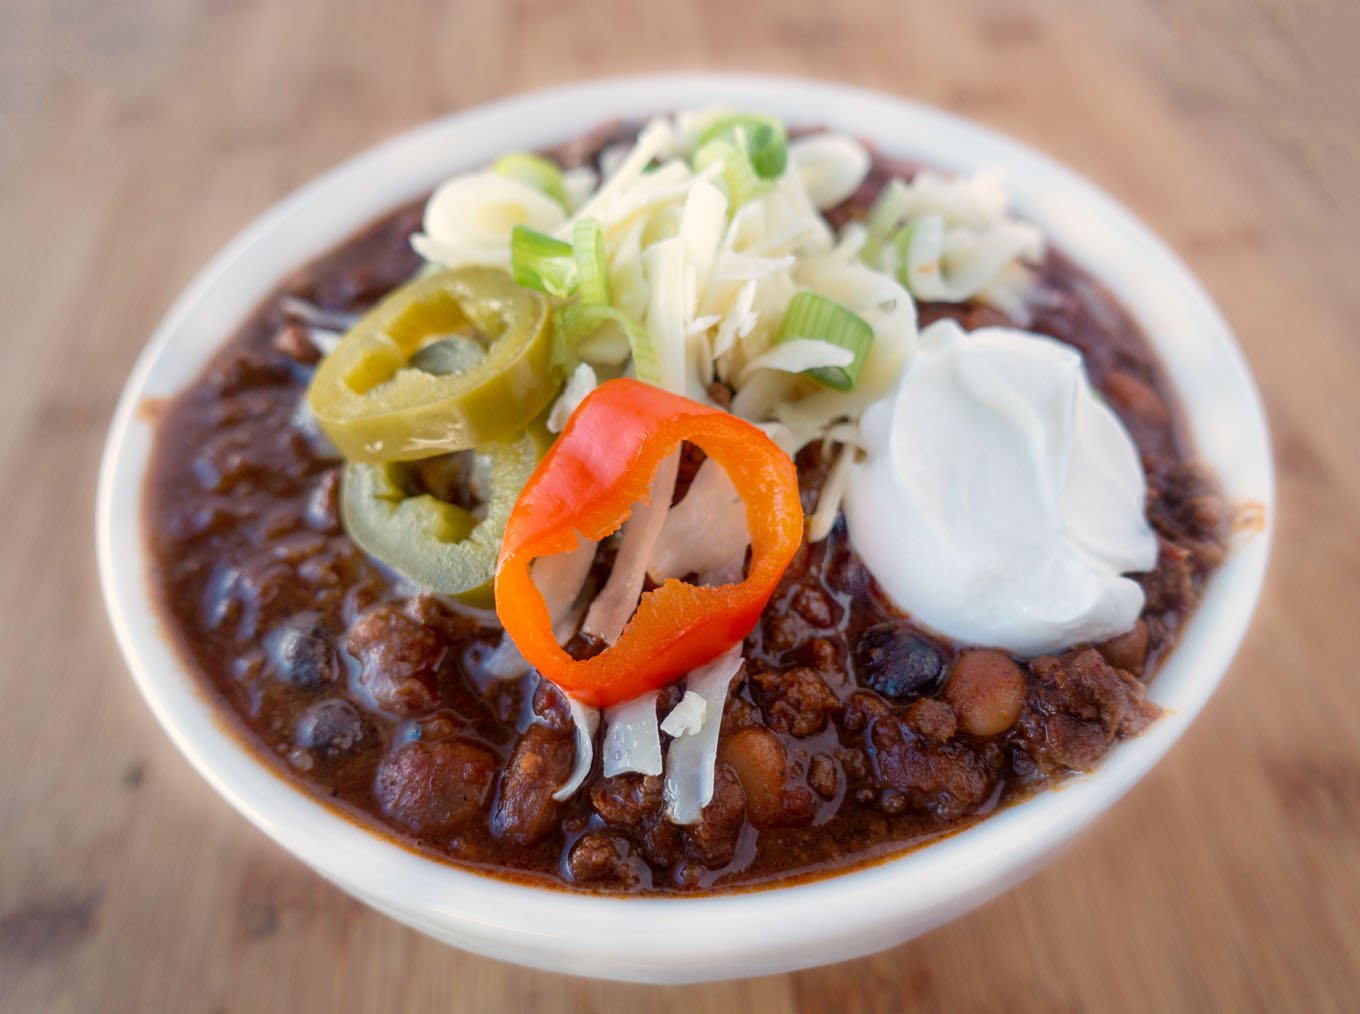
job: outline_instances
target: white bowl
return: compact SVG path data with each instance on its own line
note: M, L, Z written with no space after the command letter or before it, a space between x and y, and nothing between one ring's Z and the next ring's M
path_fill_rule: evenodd
M1033 872L1144 775L1184 731L1221 679L1246 629L1265 570L1273 505L1273 476L1263 410L1242 357L1219 313L1179 260L1132 215L1093 185L1033 150L969 122L886 95L799 79L701 74L613 79L533 93L464 112L413 130L348 161L293 194L248 227L194 281L157 330L128 380L109 434L99 483L97 529L101 581L113 627L136 682L168 735L205 779L256 826L331 881L396 919L466 950L560 972L646 982L678 983L775 973L850 958L890 947L977 906ZM1210 582L1202 603L1150 688L1166 714L1142 734L1118 746L1095 773L1002 811L968 830L901 857L811 883L717 897L620 899L519 885L434 862L355 825L284 779L224 728L219 709L172 647L148 591L149 564L141 532L142 492L153 432L139 404L178 392L280 279L380 215L421 194L455 171L485 163L498 153L562 142L613 116L642 116L683 106L720 104L772 112L796 124L827 125L876 141L885 152L957 171L1004 166L1018 208L1130 306L1168 368L1202 455L1214 466L1231 499L1261 504L1266 528L1240 545Z

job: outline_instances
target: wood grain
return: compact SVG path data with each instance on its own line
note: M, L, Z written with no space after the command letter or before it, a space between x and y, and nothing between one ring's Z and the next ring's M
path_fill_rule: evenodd
M649 1010L661 1011L1350 1009L1360 983L1360 616L1360 350L1354 322L1360 315L1357 7L1342 0L910 4L876 0L707 0L694 4L400 1L374 5L305 0L5 0L0 6L0 301L6 369L0 371L0 501L5 508L0 626L0 1008L16 1011ZM235 815L179 759L127 679L102 612L92 563L92 497L103 432L134 356L169 302L205 260L256 213L333 162L404 127L511 91L609 73L693 67L781 71L840 79L911 96L975 117L1042 147L1115 192L1185 255L1230 318L1261 382L1272 423L1281 481L1277 550L1261 611L1228 680L1180 747L1109 816L1045 872L978 912L879 957L794 975L668 991L533 973L444 948L375 914L309 873Z

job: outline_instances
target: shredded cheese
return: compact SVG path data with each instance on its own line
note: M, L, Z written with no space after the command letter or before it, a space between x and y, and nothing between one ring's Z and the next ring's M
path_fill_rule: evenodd
M673 737L697 733L702 727L708 706L704 697L692 690L687 690L681 700L660 724L660 730Z
M690 673L686 678L687 695L692 692L704 702L704 713L697 728L688 728L673 739L667 752L664 788L668 819L675 824L686 825L697 823L713 795L718 736L730 685L742 668L741 644L734 646L713 662Z
M583 362L576 367L551 409L546 425L551 433L560 433L575 410L585 398L598 384L597 376L589 364Z
M647 564L668 512L678 469L678 450L664 459L651 486L650 500L637 504L622 530L622 537L609 579L590 607L582 627L584 632L609 644L615 642L635 610L644 584Z
M683 499L669 509L650 555L647 571L653 582L716 571L732 561L742 562L750 539L746 516L746 506L727 472L710 457L700 465Z
M554 799L560 801L568 799L576 793L588 776L594 760L594 735L598 728L600 718L599 711L581 703L575 699L568 696L568 702L575 728L576 756L574 767L568 779L553 795Z
M663 769L662 753L656 713L658 693L653 690L605 711L606 733L603 748L603 773L605 777L632 772L653 776L661 774Z

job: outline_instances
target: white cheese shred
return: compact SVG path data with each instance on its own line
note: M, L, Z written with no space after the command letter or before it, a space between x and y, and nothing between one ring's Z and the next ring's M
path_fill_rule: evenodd
M552 407L546 424L549 431L553 433L560 433L572 415L586 397L598 384L597 374L589 364L582 362L575 369Z
M852 195L868 175L872 159L863 145L848 136L832 133L823 133L807 136L790 142L788 150L789 158L810 198L819 209L825 211L841 203Z
M999 172L981 172L967 178L947 178L925 170L907 184L895 183L890 196L897 221L910 229L903 262L901 250L885 245L874 266L901 274L914 295L921 299L959 303L975 297L1001 306L1014 316L1026 316L1025 299L1030 273L1014 269L1043 255L1043 237L1034 226L1009 216L1009 198Z
M451 268L466 265L510 266L510 240L514 226L521 225L550 234L562 224L566 213L556 201L524 182L490 171L455 176L439 187L426 204L422 232L411 236L412 247L425 259Z
M606 730L603 746L603 773L605 777L632 772L653 776L661 774L663 767L661 746L656 713L658 692L650 691L609 709L605 712Z
M281 309L290 317L315 328L340 334L352 328L362 315L335 310L327 310L301 298L289 296L281 300Z
M737 644L711 663L693 671L686 678L687 693L693 693L703 700L705 707L703 718L698 728L674 737L667 752L664 787L668 819L675 824L692 825L701 818L703 808L711 801L713 794L719 730L730 685L742 668L741 644Z
M577 601L594 560L597 544L578 535L578 544L575 550L535 560L532 567L532 577L548 609L555 637L559 644L567 642L574 635L583 612ZM507 634L485 660L482 667L489 675L499 679L513 679L522 676L532 668Z
M305 327L305 335L322 357L330 355L339 345L344 333L332 329L313 326Z
M647 571L654 582L661 583L670 578L682 578L691 573L702 574L720 570L735 561L739 570L750 541L745 504L724 468L711 458L706 458L700 465L684 498L667 512L662 528L651 553Z
M791 373L797 373L820 368L850 366L854 360L854 354L852 350L821 339L795 338L780 343L750 361L741 373L740 382L744 381L760 369L768 369Z
M508 635L503 635L500 644L488 654L482 666L483 670L493 678L502 680L517 679L531 670L531 666Z
M588 776L594 760L594 736L599 724L600 714L598 710L583 704L568 695L567 699L575 727L576 757L573 769L568 779L553 795L553 800L564 801L576 793Z
M707 710L707 705L704 697L688 689L680 701L660 724L660 730L673 737L696 733L702 726Z
M850 445L843 445L820 491L816 508L807 523L807 539L809 543L818 543L828 536L839 512L856 458L856 448Z
M644 585L647 564L666 518L677 475L679 454L678 450L664 458L652 483L649 501L635 505L632 514L623 527L618 553L608 580L589 608L582 630L608 644L614 643L634 613Z

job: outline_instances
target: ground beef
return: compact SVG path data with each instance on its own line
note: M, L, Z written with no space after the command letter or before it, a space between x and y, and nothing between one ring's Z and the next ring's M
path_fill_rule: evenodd
M350 629L347 645L349 651L361 664L360 682L367 687L381 708L398 714L417 714L431 710L438 702L437 674L447 652L447 643L437 634L395 605L380 605L365 611Z
M732 860L746 811L746 797L740 781L728 765L720 763L715 770L713 797L703 809L699 821L684 830L689 853L710 868L717 868L726 865Z
M953 820L972 812L986 800L992 789L995 776L982 757L962 744L949 743L935 744L918 737L905 723L892 716L882 716L871 723L866 734L876 782L881 789L900 794L902 808L927 812L941 820ZM890 809L896 800L889 795Z
M750 678L761 690L768 703L764 709L770 728L798 737L807 737L823 731L827 726L829 717L841 708L840 700L816 671L806 667L800 667L781 673L773 673L767 670L757 672Z
M947 702L933 698L923 698L913 703L905 712L905 722L915 734L932 743L941 744L953 738L958 728L958 721L954 711Z
M1157 707L1146 699L1144 686L1135 677L1108 664L1097 651L1087 647L1058 656L1041 656L1030 663L1031 682L1019 724L1020 734L1015 741L1041 773L1050 774L1064 770L1086 771L1094 768L1116 737L1135 735L1157 716Z
M625 880L630 872L619 840L603 832L591 832L581 836L571 848L567 860L568 872L574 882L584 884L596 882Z

